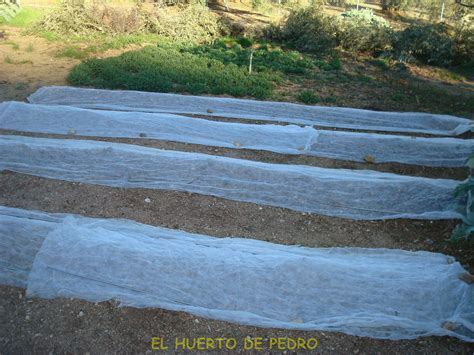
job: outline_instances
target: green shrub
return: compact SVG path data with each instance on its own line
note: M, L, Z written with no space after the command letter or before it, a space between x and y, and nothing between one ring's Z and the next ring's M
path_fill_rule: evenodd
M464 210L460 211L463 216L463 222L457 225L453 231L451 237L451 241L460 241L464 240L474 242L474 178L471 174L466 182L462 183L457 187L455 192L456 196L463 198L466 201ZM474 169L474 153L471 155L465 165L470 169Z
M310 7L291 12L285 22L280 26L272 26L266 30L266 35L273 39L287 42L291 46L303 52L310 52L321 55L330 53L337 47L337 25L332 17L324 15L322 8L318 7Z
M356 52L363 51L381 52L391 48L393 32L388 23L382 18L373 14L372 10L348 11L343 13L339 16L326 16L320 7L311 7L292 11L284 23L280 26L272 25L267 28L265 33L268 38L284 41L298 50L323 55L333 52L336 47L340 46L347 50Z
M315 63L318 68L325 71L331 71L340 70L342 66L340 59L336 55L329 60L330 61L322 60L316 60Z
M224 38L217 41L212 45L204 45L183 49L185 51L201 56L220 61L225 64L233 63L239 66L248 68L251 53L253 52L252 63L253 70L260 72L278 71L289 74L305 74L309 68L314 67L313 61L300 53L296 51L287 51L277 46L271 46L264 43L254 43L250 40L245 38Z
M315 95L313 91L309 90L304 90L300 92L299 93L296 98L299 101L306 104L315 104L320 102L322 100L317 96Z
M431 24L427 25L413 25L398 33L394 45L394 51L396 58L403 62L408 62L417 60L423 63L435 65L446 66L450 65L453 59L453 40L449 35L446 25L442 24Z
M391 48L393 32L387 21L381 17L374 15L372 10L351 10L341 14L338 23L338 35L339 43L344 49L352 51L363 51L380 52L388 50Z
M262 73L256 73L249 75L246 69L238 67L234 64L225 64L213 59L201 57L180 51L174 47L153 47L149 46L140 50L127 52L117 57L101 59L89 59L78 65L73 69L68 78L71 84L101 88L183 93L202 94L227 94L235 96L250 96L258 98L265 98L271 95L274 85L271 77Z
M455 27L453 36L454 40L453 46L454 56L453 61L454 59L455 64L459 64L474 63L474 29L471 24L467 19L463 19L458 21Z

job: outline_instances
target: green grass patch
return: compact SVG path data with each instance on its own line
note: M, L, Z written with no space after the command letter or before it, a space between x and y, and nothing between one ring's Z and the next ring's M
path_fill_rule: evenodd
M341 69L342 65L341 61L338 57L334 56L328 60L319 59L315 61L315 65L320 69L324 71L337 71Z
M55 55L58 57L65 57L77 59L82 60L87 58L92 54L97 52L97 48L92 46L86 47L87 48L82 48L78 46L68 46L63 48Z
M416 102L427 111L431 112L456 115L467 117L472 117L472 113L474 112L474 96L470 95L457 95L449 93L447 91L437 87L426 85L422 83L418 84L409 84L401 95L405 98L405 102Z
M83 86L90 86L99 88L135 90L161 92L171 92L197 94L227 94L238 97L247 96L259 98L266 98L270 96L274 87L274 81L278 79L278 76L259 73L248 74L247 70L232 63L225 64L217 60L205 57L201 57L191 53L183 52L176 47L166 46L149 46L142 49L124 53L117 57L98 59L94 58L86 60L74 68L67 79L73 84Z
M323 104L333 104L337 102L337 98L330 96L325 97L316 95L313 91L309 90L302 90L296 95L296 99L301 102L308 105L312 105L320 103Z
M376 58L377 59L372 59L368 61L371 64L376 67L377 67L383 71L387 71L390 70L391 66L390 62L388 59L384 59Z
M49 42L52 42L65 40L65 38L58 34L54 32L48 31L43 31L39 33L38 34L36 34L45 39Z
M296 98L299 101L306 104L315 104L320 102L321 100L321 98L315 95L314 92L313 92L309 90L304 90L300 92L299 93Z
M6 42L4 43L11 46L13 50L19 50L20 48L19 44L15 42L11 41Z
M436 68L435 71L438 76L441 80L450 81L448 80L458 81L462 81L466 79L461 75L451 70L444 68Z
M43 8L39 8L23 7L11 20L6 23L10 26L25 28L33 24L41 19L42 17L48 10Z
M34 63L30 60L23 60L17 61L12 58L8 55L4 57L4 63L9 64L32 64Z
M9 64L14 64L14 60L9 56L8 55L4 57L4 63Z

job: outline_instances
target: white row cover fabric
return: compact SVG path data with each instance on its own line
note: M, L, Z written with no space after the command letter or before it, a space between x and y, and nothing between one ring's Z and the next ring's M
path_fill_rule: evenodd
M178 113L198 114L243 119L277 121L299 124L352 129L397 132L411 132L438 135L459 135L467 131L473 130L473 121L453 116L422 113L411 113L381 112L359 109L303 105L287 103L212 97L194 96L133 91L90 89L67 87L56 87L42 87L28 98L29 102L37 104L49 104L68 105L80 107L113 110Z
M317 130L311 127L248 124L221 122L190 118L171 114L90 110L67 106L25 104L20 102L6 102L0 104L0 128L22 131L58 134L71 134L83 136L137 138L142 137L188 143L239 149L265 150L285 154L299 154L362 162L370 156L378 163L393 162L441 167L459 167L464 165L466 160L474 149L474 140L467 140L451 138L425 138L375 134Z
M51 215L39 212L31 211L0 206L0 284L4 284L14 286L26 288L28 276L30 272L35 258L44 240L64 218L61 214Z
M273 164L194 153L170 151L124 144L84 140L35 138L18 136L0 136L0 170L9 170L48 178L129 188L149 188L192 192L235 200L280 207L332 216L356 219L390 219L394 218L439 219L461 218L460 214L455 211L461 202L454 196L453 191L460 181L414 177L364 170L329 169L299 165Z
M408 339L431 335L448 335L472 342L474 338L474 287L460 280L465 271L453 258L436 253L381 249L343 248L324 248L318 249L280 245L248 239L232 238L215 238L140 224L128 220L94 219L71 215L53 215L1 207L1 216L22 234L24 229L32 230L31 238L45 238L34 260L27 283L27 295L51 299L57 297L78 298L94 302L116 299L124 306L141 307L157 307L169 310L189 312L197 316L262 327L309 330L338 331L360 336L388 339ZM34 229L38 223L49 223L50 231L46 238ZM5 249L10 239L0 247Z

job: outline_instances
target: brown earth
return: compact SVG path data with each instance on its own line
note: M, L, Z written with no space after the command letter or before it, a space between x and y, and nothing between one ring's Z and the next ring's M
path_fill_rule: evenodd
M15 100L23 100L30 94L42 86L55 85L66 85L66 77L72 67L81 61L69 58L59 58L56 56L62 45L56 42L49 42L41 38L22 35L22 30L17 28L9 27L2 27L5 32L5 38L0 40L0 101ZM19 48L15 49L13 44L17 44Z

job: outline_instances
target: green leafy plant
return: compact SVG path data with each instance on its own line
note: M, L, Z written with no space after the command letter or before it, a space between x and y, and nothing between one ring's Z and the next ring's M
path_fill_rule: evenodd
M435 65L446 66L450 65L453 59L453 39L449 36L447 26L443 24L431 24L427 25L413 25L398 33L394 45L394 51L396 58L403 62L411 62L417 60L423 63Z
M264 43L254 43L250 40L246 38L224 38L217 41L212 45L205 45L183 48L183 51L220 61L225 64L232 63L242 67L248 67L251 53L253 58L252 62L253 70L259 72L265 72L276 71L288 74L305 74L307 70L314 67L313 61L308 57L296 51L290 50L284 50L279 46L271 45Z
M451 238L452 241L467 241L474 242L474 178L471 174L468 179L463 183L458 186L455 191L455 195L466 200L465 208L461 212L463 216L462 219L463 222L455 227L452 233ZM470 169L474 169L474 152L466 162L466 166Z
M320 69L324 71L336 71L341 69L342 68L342 64L340 58L336 56L333 56L329 61L325 60L321 60L319 59L315 60L315 65Z
M267 29L266 33L269 38L275 40L284 41L297 50L305 52L310 52L321 55L332 53L338 44L337 39L337 25L333 18L324 14L322 7L315 6L292 11L289 15L285 22L279 26L272 26Z
M321 100L319 97L315 95L313 91L309 90L303 90L296 96L297 100L303 103L308 104L315 104L320 102Z
M340 46L347 50L354 51L361 51L382 52L391 49L393 32L389 24L384 18L377 16L370 10L353 10L342 13L338 19L338 37Z

